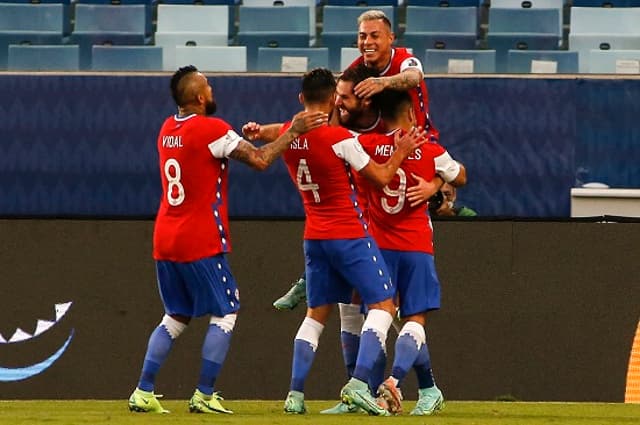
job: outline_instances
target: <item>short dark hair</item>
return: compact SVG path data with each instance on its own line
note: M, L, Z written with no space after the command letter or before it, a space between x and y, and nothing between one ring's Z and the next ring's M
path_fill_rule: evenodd
M185 84L180 84L185 76L199 71L196 67L192 65L188 65L180 68L174 73L171 79L170 85L172 97L177 106L184 106L189 99L185 99Z
M370 77L378 77L379 75L378 71L373 68L368 67L363 64L358 64L358 65L347 68L338 78L339 81L344 81L353 83L354 86Z
M332 72L325 68L316 68L304 74L302 81L302 92L305 102L316 103L326 101L335 92L336 86L336 82Z
M372 106L380 110L381 116L383 120L393 120L397 118L402 111L406 108L407 104L412 106L412 100L409 92L402 90L385 89L385 90L372 96Z

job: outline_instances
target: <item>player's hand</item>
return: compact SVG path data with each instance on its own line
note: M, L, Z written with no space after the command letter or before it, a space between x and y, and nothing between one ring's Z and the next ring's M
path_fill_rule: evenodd
M445 201L442 204L438 210L436 210L436 215L441 216L449 216L449 217L457 215L453 208L453 202L449 201L448 202L445 197Z
M249 141L255 141L259 139L260 131L261 127L259 123L253 122L248 122L242 126L242 133L245 139Z
M328 114L321 112L311 112L303 111L298 113L293 117L292 122L290 129L295 133L299 135L305 133L328 123Z
M384 77L370 77L357 84L354 88L354 93L357 97L362 98L367 98L372 96L384 90L386 86Z
M437 174L430 182L414 173L411 173L413 178L417 181L417 184L408 188L406 194L411 207L414 207L427 202L441 187L443 185L443 181Z
M407 158L414 150L422 145L427 142L427 132L421 127L413 127L411 130L405 133L401 137L400 132L396 132L394 137L394 141L396 149L402 153L404 158Z

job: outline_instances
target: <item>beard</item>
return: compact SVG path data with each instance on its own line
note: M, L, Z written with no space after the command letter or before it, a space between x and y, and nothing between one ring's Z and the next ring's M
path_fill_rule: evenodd
M212 101L207 102L205 106L205 111L206 115L214 115L217 109L217 105L215 101L214 100L210 100Z
M343 115L344 114L339 114L339 120L341 125L345 127L350 128L357 127L357 122L362 115L362 112L359 110L353 110L351 111L347 110L347 114Z

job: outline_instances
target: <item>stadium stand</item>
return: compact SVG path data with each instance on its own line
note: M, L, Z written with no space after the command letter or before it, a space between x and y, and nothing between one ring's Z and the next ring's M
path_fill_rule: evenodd
M280 48L258 47L258 56L257 71L262 72L305 72L318 67L328 68L329 56L328 48L317 47L301 48Z
M407 0L407 4L411 6L443 7L477 7L483 5L485 2L485 0Z
M477 48L478 28L478 12L476 7L431 7L407 6L406 29L403 38L403 45L412 48L418 58L424 62L423 53L425 49L442 49L469 50Z
M75 71L79 70L79 49L77 45L10 45L8 49L8 69L15 71Z
M253 7L240 5L239 10L239 27L235 45L246 46L247 52L247 69L253 72L256 68L258 47L310 47L309 26L309 16L308 7L293 6Z
M283 6L287 7L292 6L307 7L309 14L309 31L310 43L314 45L316 37L316 0L242 0L242 4L245 6L258 7L264 7Z
M176 62L179 64L193 64L202 71L219 72L247 72L247 50L246 46L178 46L176 49Z
M340 65L339 69L342 70L346 69L354 60L360 56L360 52L358 48L352 47L343 47L340 51Z
M341 49L344 47L357 47L357 19L367 8L356 6L333 6L329 5L323 7L323 20L322 31L320 37L320 44L329 49L329 68L336 71L342 69L341 65ZM396 27L395 10L392 6L381 6L375 8L382 11L390 20L395 28Z
M381 6L394 6L398 5L397 0L326 0L326 5L333 6L352 6L367 7L371 8L374 7L377 9Z
M606 8L619 7L640 7L640 0L572 0L572 7L602 7Z
M633 50L640 49L640 8L605 8L583 7L572 7L571 12L569 40L569 50L579 52L579 73L590 73L589 65L590 51L594 49L605 50Z
M640 50L591 50L589 58L589 72L603 74L640 74Z
M163 60L163 49L159 46L108 46L94 45L92 48L92 70L97 71L158 71L162 70Z
M522 50L510 50L508 53L508 73L578 73L578 56L577 52L567 51L544 51Z
M425 73L429 74L440 73L495 73L496 54L495 50L455 50L427 49L425 53L424 68Z
M228 5L179 5L159 4L157 10L157 30L155 34L155 45L163 47L163 62L162 69L169 71L176 69L175 52L176 46L225 46L229 44L228 34L229 34Z

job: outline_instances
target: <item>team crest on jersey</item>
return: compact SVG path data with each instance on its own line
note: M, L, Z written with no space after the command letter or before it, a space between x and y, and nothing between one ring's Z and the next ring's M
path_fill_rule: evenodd
M407 66L418 66L418 63L416 59L412 58L410 58L407 63Z

